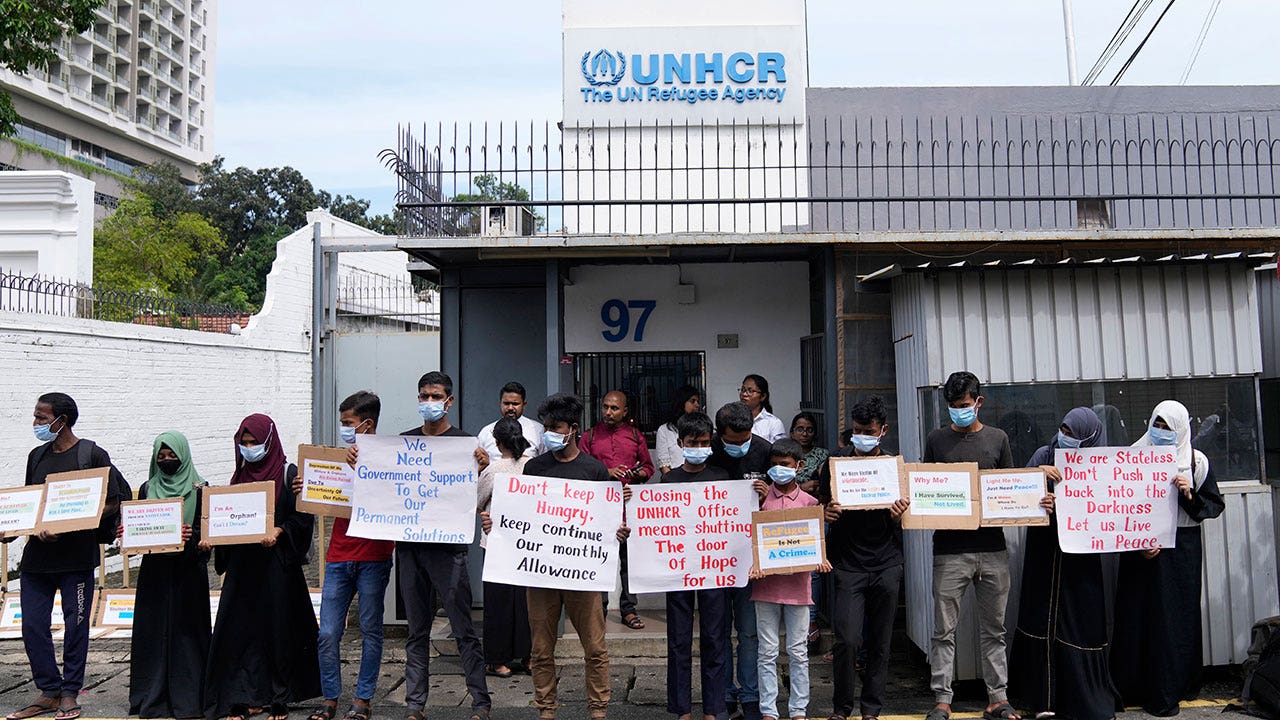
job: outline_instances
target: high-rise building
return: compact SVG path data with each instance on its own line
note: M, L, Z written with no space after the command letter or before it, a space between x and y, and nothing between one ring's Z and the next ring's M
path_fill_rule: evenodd
M122 180L138 166L168 160L177 166L186 180L196 181L196 166L212 157L217 0L108 0L95 12L94 25L84 34L63 39L58 49L59 59L46 70L20 75L0 69L0 86L9 92L22 120L14 140L0 141L0 170L67 169L91 176L97 183L97 201L104 209L113 206L123 189Z

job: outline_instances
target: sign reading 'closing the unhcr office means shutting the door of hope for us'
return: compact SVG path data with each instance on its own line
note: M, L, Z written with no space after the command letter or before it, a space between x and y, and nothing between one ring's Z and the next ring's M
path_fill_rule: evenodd
M361 435L357 438L358 457L354 472L349 534L356 537L407 542L470 544L475 534L478 472L474 453L479 444L475 438L460 437L385 436Z

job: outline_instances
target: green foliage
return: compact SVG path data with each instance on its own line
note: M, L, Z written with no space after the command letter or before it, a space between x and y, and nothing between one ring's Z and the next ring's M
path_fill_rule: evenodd
M191 288L204 257L221 250L223 243L220 233L201 216L188 212L180 212L164 217L157 213L154 201L145 195L134 193L122 200L115 213L106 219L94 235L94 285L125 291L147 291L170 296L192 297Z
M485 174L475 178L472 184L476 192L454 194L453 201L460 202L507 201L507 200L528 201L530 197L529 192L515 183L501 181L497 176L490 174ZM474 217L468 222L464 223L471 232L479 232L479 217ZM536 227L540 229L545 225L545 218L539 213L535 212Z
M92 26L94 10L104 4L106 0L0 0L0 65L18 74L44 70L59 57L54 47L63 36L83 33ZM0 137L13 136L18 118L9 93L0 89Z

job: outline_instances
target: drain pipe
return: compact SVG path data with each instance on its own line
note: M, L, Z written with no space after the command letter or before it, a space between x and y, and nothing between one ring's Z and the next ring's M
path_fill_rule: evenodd
M321 339L323 334L325 302L327 295L325 291L325 277L321 236L321 224L317 221L313 224L312 273L312 325L310 334L311 344L312 403L311 422L311 444L322 444L320 436L322 419L320 414L323 410L323 380L321 369Z

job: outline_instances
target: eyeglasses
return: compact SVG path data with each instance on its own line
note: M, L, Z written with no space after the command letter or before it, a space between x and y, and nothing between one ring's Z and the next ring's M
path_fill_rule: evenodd
M816 429L811 427L797 426L790 431L793 433L804 434L811 435L815 433Z
M739 393L742 395L758 395L763 393L759 389L743 387L739 387Z

